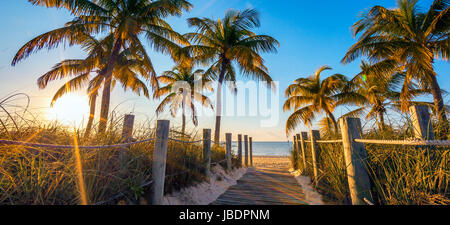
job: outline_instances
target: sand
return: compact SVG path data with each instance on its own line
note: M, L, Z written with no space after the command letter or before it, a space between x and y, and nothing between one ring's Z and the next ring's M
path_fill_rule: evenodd
M175 193L164 196L163 203L165 205L208 205L213 202L221 195L231 186L236 185L237 180L238 180L245 174L247 170L246 168L242 168L231 171L228 173L220 166L216 166L211 168L211 176L209 182L204 182L194 186L189 187Z
M205 182L182 190L178 192L167 195L164 198L164 205L207 205L213 202L231 186L235 185L237 181L246 173L247 169L243 168L229 172L230 173L225 172L223 168L219 166L214 166L211 171L212 171L210 182ZM310 181L310 178L301 175L301 171L294 171L291 169L291 165L289 157L277 156L253 156L253 166L256 168L274 168L283 169L291 172L301 187L305 196L305 201L313 205L323 205L322 197L319 193L315 191Z
M269 168L277 168L289 170L291 167L291 165L289 157L283 156L254 156L253 159L253 163L254 167Z

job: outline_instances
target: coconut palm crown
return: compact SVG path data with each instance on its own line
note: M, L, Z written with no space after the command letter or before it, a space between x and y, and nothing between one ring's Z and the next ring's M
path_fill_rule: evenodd
M166 86L159 88L155 93L154 98L160 98L165 96L159 105L156 111L158 115L163 112L166 107L170 105L170 111L173 117L175 117L181 107L182 113L182 134L185 134L186 122L186 110L190 110L192 122L196 126L198 125L197 110L194 104L195 102L199 102L202 106L214 109L209 98L203 94L203 90L213 91L209 84L209 80L205 74L204 70L199 69L195 71L191 65L182 63L176 66L170 71L165 71L158 79L160 83L166 84ZM196 82L201 82L197 84L201 89L196 88ZM197 75L199 79L197 80Z
M215 20L208 18L192 18L188 19L189 26L198 29L193 33L189 33L184 35L187 39L191 41L191 45L186 48L197 62L212 65L206 72L214 79L218 81L216 108L215 142L220 142L220 136L222 85L225 80L231 81L235 81L237 76L236 67L243 76L252 78L258 80L269 82L273 85L269 72L260 53L272 52L276 52L276 47L280 45L277 40L272 37L265 35L258 35L252 32L252 29L260 26L259 15L257 11L252 9L248 9L243 11L229 10L222 19Z
M360 35L358 42L349 49L342 61L344 63L349 63L361 56L367 57L380 73L387 73L394 74L393 71L405 71L406 73L401 93L402 107L403 112L407 110L409 103L408 93L411 89L411 84L413 80L417 80L422 89L426 89L430 88L434 99L434 106L441 123L447 123L447 119L441 90L436 78L437 75L433 68L433 63L438 59L448 61L450 51L449 42L450 15L449 0L435 0L426 13L420 12L417 4L417 0L398 0L396 9L390 9L380 6L375 6L363 15L362 19L355 23L352 28L355 36Z
M343 98L340 91L345 85L347 81L344 75L339 74L335 74L321 81L321 75L323 71L330 70L332 69L327 66L322 66L312 75L307 78L299 78L285 90L285 96L288 98L285 103L283 109L285 111L295 110L288 119L286 125L286 133L288 134L296 129L297 125L302 122L311 127L313 121L318 114L325 113L326 117L330 120L333 125L335 132L336 132L338 128L336 120L333 114L334 110L339 104L341 98Z
M81 47L88 52L88 56L84 59L70 59L64 60L57 64L49 71L40 77L37 82L38 86L42 89L46 88L49 82L59 79L69 79L55 94L50 105L53 105L60 97L69 92L77 91L87 85L87 90L90 102L90 114L86 129L85 136L88 136L92 128L96 105L96 101L98 94L98 90L105 81L103 76L101 76L101 71L105 69L109 53L110 53L113 39L111 35L99 40L85 33L85 37ZM119 59L113 71L112 86L114 86L117 82L121 83L125 91L129 89L139 95L142 93L145 97L150 98L149 91L145 82L140 80L140 77L146 77L148 69L151 65L144 57L139 48L134 48L130 47L123 50L119 55Z
M64 8L68 9L75 17L72 21L68 22L64 27L50 31L35 38L24 45L18 52L14 58L12 63L13 65L27 57L34 52L44 48L52 49L57 47L61 44L66 43L70 45L79 44L79 40L73 38L73 34L77 32L87 32L94 35L107 33L112 34L113 40L113 44L111 52L108 57L105 69L100 72L104 79L99 128L100 133L105 132L109 112L111 88L113 71L118 61L121 50L131 45L141 49L147 61L152 62L146 52L140 38L144 37L149 41L150 45L154 50L171 55L175 59L180 48L178 44L188 44L183 36L174 31L164 19L169 16L180 16L184 10L190 10L192 6L188 1L182 0L28 0L33 4L47 7ZM157 88L156 75L152 65L147 73L153 88Z

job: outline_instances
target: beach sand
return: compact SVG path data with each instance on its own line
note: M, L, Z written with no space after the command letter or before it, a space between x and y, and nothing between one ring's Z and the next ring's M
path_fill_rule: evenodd
M291 167L291 163L289 157L285 156L253 156L253 166L257 168L276 168L289 170Z

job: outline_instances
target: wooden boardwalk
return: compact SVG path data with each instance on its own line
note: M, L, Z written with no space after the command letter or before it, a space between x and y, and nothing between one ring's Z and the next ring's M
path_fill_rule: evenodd
M249 168L247 173L239 180L237 181L237 185L231 187L215 201L211 205L304 205L309 204L304 200L305 197L300 186L298 184L294 177L285 169L269 168Z

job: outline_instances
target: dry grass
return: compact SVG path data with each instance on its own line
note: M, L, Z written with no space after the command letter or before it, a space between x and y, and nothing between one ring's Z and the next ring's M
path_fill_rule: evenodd
M19 146L0 145L0 204L15 205L66 205L81 204L84 198L91 205L101 201L110 200L105 204L116 204L120 200L129 204L137 203L141 199L148 199L151 185L142 186L152 179L151 169L154 143L148 142L121 149L102 149L80 150L79 154L73 149L34 148ZM118 117L109 123L108 129L105 135L99 136L93 134L88 138L83 138L84 130L64 126L56 122L49 123L31 116L11 114L11 116L1 115L0 139L17 140L22 141L63 145L73 145L76 139L79 145L103 145L120 143L121 133L122 117ZM194 184L205 181L205 173L202 164L203 158L202 144L186 144L170 141L168 149L167 166L166 175L174 175L166 178L165 192L169 193ZM136 125L133 137L138 140L148 139L154 136L153 121L147 121ZM212 147L212 162L216 162L225 158L225 151L223 147ZM202 139L196 134L181 136L177 130L171 130L170 137L189 141ZM238 166L237 160L233 160L234 166ZM77 157L81 163L77 165ZM119 193L124 195L116 198Z
M450 178L450 147L434 147L428 148L381 145L375 145L371 144L366 146L368 157L368 170L372 185L372 191L374 198L375 204L392 205L400 205L445 204L450 204L449 182ZM319 155L320 183L318 188L321 193L327 197L338 203L345 204L350 204L349 194L346 171L341 144L321 144L321 149L318 154ZM407 125L396 129L389 129L382 133L373 130L365 133L364 138L371 139L398 140L413 136L411 126ZM302 160L292 154L291 158L299 168L303 168ZM311 176L311 165L308 165L308 170L303 173ZM307 160L311 163L311 157L308 153ZM340 137L330 137L330 139L335 139ZM308 152L310 148L308 143Z

